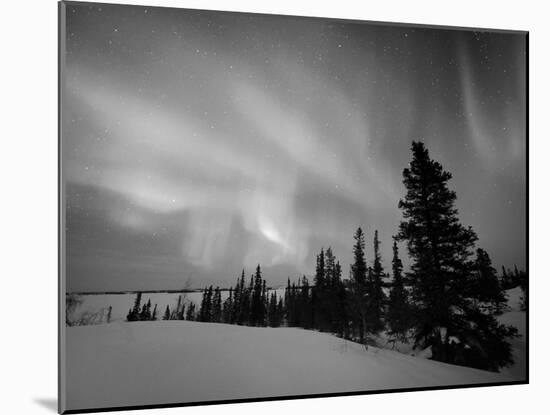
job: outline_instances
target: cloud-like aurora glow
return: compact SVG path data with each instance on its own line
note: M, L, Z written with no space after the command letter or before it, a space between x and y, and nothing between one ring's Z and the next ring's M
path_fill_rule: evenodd
M137 7L72 5L68 7L63 129L63 156L67 203L67 272L69 290L178 288L191 276L194 286L232 283L244 266L248 271L261 262L271 283L282 283L289 276L312 273L315 253L330 244L345 265L350 261L353 230L361 224L371 235L376 227L381 234L386 262L389 266L390 242L400 218L397 203L402 194L401 171L408 164L410 140L423 139L436 157L454 174L453 186L459 194L459 209L465 222L473 225L496 262L524 264L524 116L517 86L525 75L515 57L524 53L521 36L506 34L478 34L435 30L347 23L337 21ZM478 55L480 46L483 54L507 63L507 71L493 77ZM500 139L506 139L506 150L492 155L486 141L498 148ZM507 133L496 136L494 125ZM488 82L476 90L474 82ZM491 101L506 100L506 106Z

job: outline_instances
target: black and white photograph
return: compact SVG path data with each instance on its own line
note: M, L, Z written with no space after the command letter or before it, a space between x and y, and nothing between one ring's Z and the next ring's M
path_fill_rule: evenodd
M59 3L59 225L60 249L59 406L61 412L190 405L528 383L529 254L528 249L528 35L525 31L418 25L329 18L66 1Z

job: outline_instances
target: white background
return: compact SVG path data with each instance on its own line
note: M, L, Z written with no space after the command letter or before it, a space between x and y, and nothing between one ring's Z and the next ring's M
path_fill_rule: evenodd
M0 102L2 106L0 149L0 210L0 271L0 319L2 325L0 345L0 413L51 414L55 411L57 386L57 58L57 5L55 0L3 1L1 16ZM455 2L419 0L338 1L274 0L132 1L127 3L327 17L530 30L530 222L531 294L530 385L429 392L407 393L202 407L179 408L139 412L145 414L235 414L244 415L262 413L336 413L345 412L367 414L461 414L496 413L500 414L547 413L545 394L550 395L548 356L550 322L548 310L550 288L545 245L549 234L546 207L548 183L549 132L547 127L550 111L547 105L550 41L547 12L542 1L497 1L463 0Z

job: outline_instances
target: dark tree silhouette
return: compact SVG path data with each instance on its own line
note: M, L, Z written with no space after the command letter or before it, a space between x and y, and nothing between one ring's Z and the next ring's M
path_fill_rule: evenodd
M367 293L366 289L367 277L367 265L365 257L365 243L364 234L360 226L355 233L354 237L355 243L353 247L353 253L354 261L351 267L350 276L351 282L350 286L351 290L350 307L354 332L358 334L360 343L364 345L367 326L367 301L366 297Z
M210 322L212 318L212 309L213 289L212 285L204 289L199 314L199 320L203 322Z
M141 303L142 293L138 292L135 299L133 308L130 310L127 316L127 321L138 321L140 318L141 307Z
M107 323L110 323L112 315L112 306L109 306L107 314Z
M476 256L474 264L474 271L470 279L468 295L481 301L490 304L495 312L501 313L507 298L499 280L496 271L493 267L489 255L485 250L478 248L476 251Z
M167 304L164 315L163 316L163 320L170 320L171 316L170 309L168 305Z
M229 295L223 303L222 310L222 322L230 324L234 324L235 323L233 319L234 314L233 307L234 309L233 289L231 286L229 290Z
M490 347L486 340L490 336L482 331L475 332L471 328L476 318L481 319L471 298L466 295L469 276L473 273L474 266L471 256L477 236L471 227L466 228L459 221L457 208L455 208L456 194L448 188L447 182L453 177L449 172L444 171L440 163L431 159L423 143L413 141L412 148L413 157L409 167L403 170L403 182L407 191L405 198L399 201L399 207L402 211L404 219L399 226L398 240L406 241L409 254L413 262L407 278L411 288L411 296L415 310L415 318L413 324L416 346L432 346L432 359L453 363L460 354L467 360L468 355L478 353L487 357L484 364L488 368L492 368L492 361L504 362L506 358L491 357L488 352ZM499 326L493 316L483 314L483 329L492 330L491 334L500 338L506 335L513 335L503 326ZM456 338L461 347L467 347L468 354L458 353ZM464 363L478 368L473 358ZM504 348L507 343L503 342L501 352L506 355Z
M196 318L195 308L195 304L191 302L187 308L186 315L186 320L190 321L194 321Z
M376 229L373 243L374 253L373 268L368 270L367 277L366 291L367 303L366 319L367 325L367 331L370 333L379 333L384 327L383 315L386 297L382 288L384 275L384 271L382 266L380 252L380 242L378 238L378 232Z
M389 334L397 340L402 341L407 341L407 332L409 328L411 317L410 313L411 311L408 299L408 294L405 288L403 278L403 265L399 255L398 246L395 240L393 246L392 272L393 278L390 291L388 304L387 321L389 329Z
M221 322L222 313L222 309L221 292L219 287L216 287L216 288L213 295L212 306L211 321L214 322Z

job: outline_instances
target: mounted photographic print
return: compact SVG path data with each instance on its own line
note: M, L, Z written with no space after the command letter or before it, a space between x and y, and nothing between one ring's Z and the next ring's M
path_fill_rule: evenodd
M527 32L460 28L108 4L60 2L60 276L59 403L61 413L345 395L528 383L527 116Z

